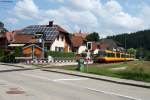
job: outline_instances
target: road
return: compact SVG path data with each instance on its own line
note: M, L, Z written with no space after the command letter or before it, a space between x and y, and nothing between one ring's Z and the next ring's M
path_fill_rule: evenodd
M30 70L21 70L15 71L14 69L18 69L20 68L11 67L13 66L0 65L0 100L149 100L150 96L150 89L143 88L125 85L118 84L102 81L96 80L80 77L69 75L42 71L40 69ZM3 70L9 70L11 71L4 71L3 73ZM14 70L12 72L11 69L13 69Z

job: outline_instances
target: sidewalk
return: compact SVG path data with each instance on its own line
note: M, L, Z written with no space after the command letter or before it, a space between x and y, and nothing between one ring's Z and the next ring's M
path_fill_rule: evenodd
M4 65L17 67L21 68L32 69L30 68L34 69L32 68L37 68L37 67L33 65L29 65L18 63L14 64L16 63L0 63L0 65Z
M38 68L32 65L19 64L9 63L1 63L0 61L0 65L4 65L6 66L1 66L0 69L0 73L7 72L19 71L32 70L36 69ZM6 67L7 66L9 67Z
M99 75L84 73L75 71L71 71L60 69L45 68L41 70L46 71L53 72L65 74L78 76L83 77L94 79L99 80L111 82L115 83L120 84L128 85L141 87L146 88L150 88L150 83L146 82L136 81L132 80L122 79L110 77Z

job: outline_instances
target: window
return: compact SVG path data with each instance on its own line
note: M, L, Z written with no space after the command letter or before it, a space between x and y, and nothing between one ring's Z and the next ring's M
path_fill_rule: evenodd
M64 50L64 48L62 47L55 47L55 51L63 52Z
M101 57L105 57L106 55L106 53L102 51L99 51L99 56Z
M55 47L55 51L58 51L58 47Z
M92 49L92 43L90 42L88 42L87 45L88 50Z
M120 53L116 53L116 57L119 58L120 58Z
M46 50L50 50L50 46L45 47L48 49Z
M107 57L115 57L115 54L113 53L109 53L108 52Z
M59 42L59 36L58 34L57 39Z
M63 47L59 47L59 51L62 52L64 51L64 48Z
M62 42L64 39L63 35L61 38Z
M125 58L125 54L123 54L122 53L121 58Z

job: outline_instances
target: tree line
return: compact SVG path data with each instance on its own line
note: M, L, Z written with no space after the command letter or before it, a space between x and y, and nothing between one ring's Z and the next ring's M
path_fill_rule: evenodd
M111 36L106 37L109 39L113 39L113 40L118 42L123 46L121 47L126 47L126 49L133 48L137 50L137 57L149 58L146 56L150 56L150 29L148 30L146 30L134 32L129 34L130 33L125 33L117 35Z

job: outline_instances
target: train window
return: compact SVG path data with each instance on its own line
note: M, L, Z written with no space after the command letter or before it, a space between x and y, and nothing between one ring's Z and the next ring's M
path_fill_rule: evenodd
M105 52L99 51L99 56L102 57L106 56Z
M116 57L120 58L120 53L118 53L117 52Z
M100 52L99 55L102 56L103 56L103 52Z
M107 57L115 57L115 54L113 53L109 53L108 52Z
M129 58L130 57L127 53L126 56L126 58Z
M124 58L125 58L125 54L122 54L121 57Z

